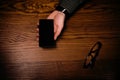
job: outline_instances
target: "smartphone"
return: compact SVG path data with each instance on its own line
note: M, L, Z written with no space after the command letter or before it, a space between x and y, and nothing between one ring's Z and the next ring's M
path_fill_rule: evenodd
M40 19L39 22L39 27L38 25L39 29L39 46L45 48L51 48L56 47L56 43L54 39L54 20L52 19Z

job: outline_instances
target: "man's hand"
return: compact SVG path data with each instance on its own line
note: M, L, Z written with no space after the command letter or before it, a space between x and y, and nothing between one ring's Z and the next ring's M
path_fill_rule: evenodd
M65 14L59 11L56 10L54 11L49 15L47 19L53 19L54 21L54 40L58 39L57 38L60 34L63 28L65 19Z

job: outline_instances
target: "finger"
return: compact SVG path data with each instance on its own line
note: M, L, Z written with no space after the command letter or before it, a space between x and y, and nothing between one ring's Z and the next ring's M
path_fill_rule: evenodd
M38 21L36 31L37 32L36 37L36 41L39 41L39 35L40 37L39 32L39 25L40 25Z
M38 33L39 32L39 28L36 28L36 32Z
M60 35L62 28L57 28L57 29L54 36L54 40L56 40L59 35Z
M36 28L36 41L39 41L39 28Z
M56 25L54 21L54 33L58 32L57 31L57 23Z
M39 22L38 21L37 26L39 26Z
M54 39L55 41L60 34L60 31L57 31L54 36Z
M37 36L36 41L39 42L39 38Z
M54 40L58 39L57 38L57 33L56 35L58 26L57 23L56 25L54 21Z
M36 41L39 41L39 34L37 34L36 37Z

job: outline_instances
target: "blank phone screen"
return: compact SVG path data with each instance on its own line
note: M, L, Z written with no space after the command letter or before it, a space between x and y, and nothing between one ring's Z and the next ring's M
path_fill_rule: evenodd
M40 19L39 22L39 46L41 47L48 48L55 47L54 33L54 21L51 19Z

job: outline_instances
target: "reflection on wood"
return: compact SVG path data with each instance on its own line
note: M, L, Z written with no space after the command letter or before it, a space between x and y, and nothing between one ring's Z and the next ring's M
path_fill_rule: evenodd
M9 12L16 13L43 13L50 12L54 10L56 5L58 4L58 0L51 0L53 1L49 0L17 0L19 1L13 0L11 1L7 0L3 1L5 0L1 0L0 11L0 12L4 12L4 13L9 10Z
M7 68L6 74L7 72L8 74L8 79L6 80L75 80L73 79L78 80L111 80L116 79L116 74L115 76L116 72L115 74L116 69L114 68L118 68L116 64L120 63L118 62L113 61L109 62L109 60L103 61L98 61L96 65L93 70L89 69L83 69L83 63L82 65L83 61L81 60L79 61L53 61L37 62L31 62L15 63L8 63ZM115 64L114 66L110 66L113 64Z

